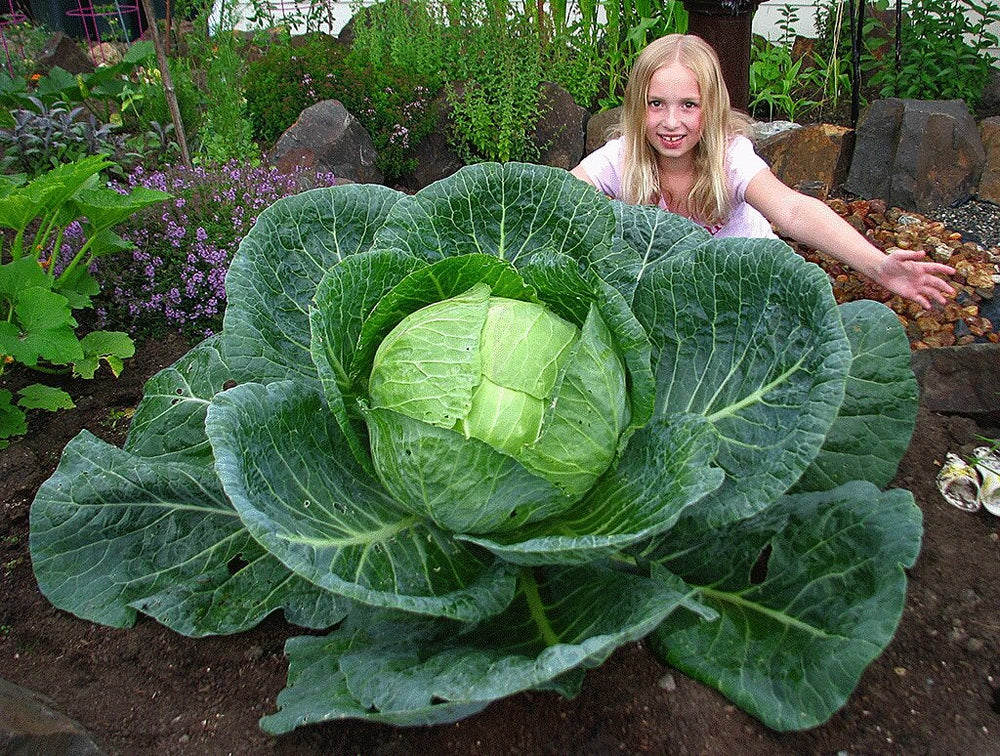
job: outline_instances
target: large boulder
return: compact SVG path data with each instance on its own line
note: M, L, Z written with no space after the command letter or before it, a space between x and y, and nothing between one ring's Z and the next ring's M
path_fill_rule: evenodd
M375 167L376 151L370 136L353 115L337 100L324 100L305 109L294 124L282 134L269 154L268 162L280 170L290 172L298 166L331 172L339 179L345 179L359 183L382 183L384 175Z
M979 182L985 163L985 152L976 122L962 100L930 101L892 98L873 102L866 110L857 126L854 154L845 187L847 191L869 199L880 198L890 205L927 213L937 207L960 203L971 198Z
M618 106L610 109L601 111L591 116L587 123L585 147L585 154L589 155L616 135L621 115L622 107Z
M47 74L53 67L59 67L74 75L94 72L96 67L94 62L83 50L79 43L62 32L55 32L48 40L45 47L36 59L36 70L40 73Z
M782 131L761 141L756 146L758 152L769 164L775 175L787 185L797 187L807 184L821 187L824 196L843 184L847 176L853 143L853 132L845 127L829 124L815 124Z
M984 169L977 190L977 198L1000 205L1000 117L994 116L982 120L979 124L980 134L986 156Z
M534 141L540 148L539 160L541 164L570 170L578 164L584 155L585 133L589 114L586 109L576 104L571 95L563 88L553 83L544 82L541 89L541 114L533 136Z
M413 149L416 166L407 181L408 188L418 190L459 170L465 164L451 145L450 137L451 123L451 109L446 91L441 91L430 104L430 111L434 114L435 125L428 136L421 140Z

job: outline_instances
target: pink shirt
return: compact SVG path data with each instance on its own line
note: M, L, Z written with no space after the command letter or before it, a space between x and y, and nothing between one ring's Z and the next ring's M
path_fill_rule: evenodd
M728 220L723 224L707 229L715 237L776 238L775 234L765 217L745 201L745 191L752 178L761 170L768 168L766 162L756 154L751 141L746 137L738 135L730 139L725 160L732 211ZM622 140L618 138L610 141L581 160L581 166L597 188L613 199L621 199L621 164ZM660 206L666 210L666 204L661 198Z

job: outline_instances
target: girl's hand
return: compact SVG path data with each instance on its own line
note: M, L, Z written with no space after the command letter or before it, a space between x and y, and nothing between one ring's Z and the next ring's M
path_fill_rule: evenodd
M946 302L946 294L953 292L953 286L937 276L954 274L955 270L949 266L925 260L925 252L892 248L881 261L873 277L878 283L890 291L915 302L925 309L931 309L933 305L932 301L942 305Z

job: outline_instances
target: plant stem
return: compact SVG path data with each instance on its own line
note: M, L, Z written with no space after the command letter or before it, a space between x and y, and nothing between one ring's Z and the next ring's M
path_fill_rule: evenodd
M524 566L520 573L521 584L531 616L537 627L546 646L552 646L562 642L553 629L546 615L544 606L542 602L532 568Z

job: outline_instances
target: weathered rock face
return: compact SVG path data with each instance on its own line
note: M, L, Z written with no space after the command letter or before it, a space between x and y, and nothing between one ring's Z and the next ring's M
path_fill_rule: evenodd
M585 149L585 154L589 154L605 144L613 134L619 123L622 108L620 106L611 109L602 111L591 116L587 123Z
M962 100L938 101L908 100L892 98L873 102L862 116L857 128L854 154L845 187L849 192L868 198L881 198L890 205L922 212L968 200L976 190L985 164L985 151L975 121Z
M283 133L268 156L268 162L283 171L290 171L298 166L333 172L336 177L360 183L382 183L382 173L375 167L376 151L370 136L356 119L338 100L325 100L306 108L292 126Z
M542 84L541 99L541 115L534 134L534 140L541 148L539 163L569 170L576 166L584 155L585 132L589 114L586 109L576 104L571 95L563 88L555 84L546 82Z
M408 183L412 189L418 190L459 170L464 164L449 142L451 111L446 92L441 92L433 101L430 107L436 118L436 124L430 134L414 147L413 153L417 164Z
M62 68L72 74L91 73L95 70L95 64L76 41L62 32L55 32L49 39L44 49L37 59L37 70L42 73L46 73L56 66Z
M789 186L798 187L806 183L819 182L823 197L844 183L850 165L853 142L853 132L848 128L830 124L816 124L783 131L756 144L757 152L768 162L776 176Z
M980 133L986 156L985 165L977 190L978 198L1000 205L1000 117L995 116L981 120L979 125Z

